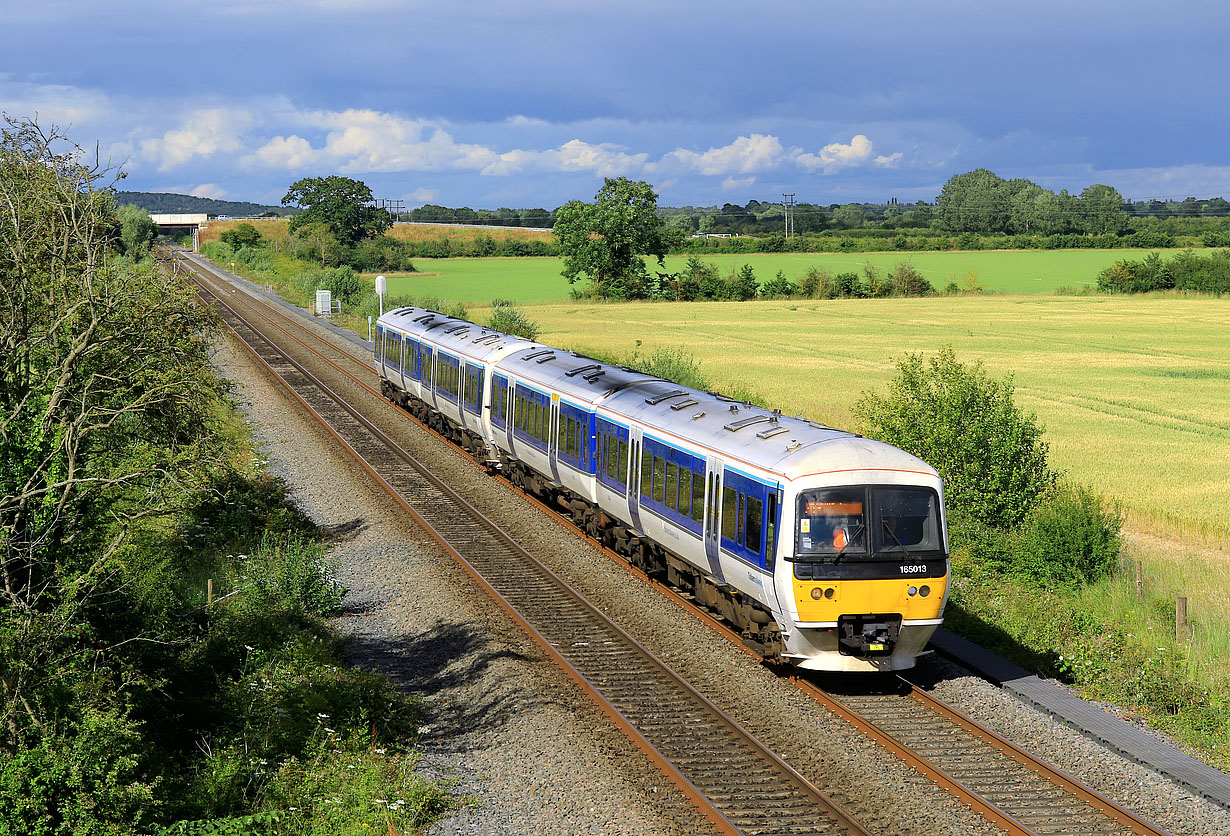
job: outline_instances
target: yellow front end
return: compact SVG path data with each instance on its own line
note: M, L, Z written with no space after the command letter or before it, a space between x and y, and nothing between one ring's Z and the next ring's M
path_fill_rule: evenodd
M942 610L946 589L947 577L932 578L855 579L833 580L794 580L794 597L800 623L836 623L842 614L899 614L905 622L938 618Z

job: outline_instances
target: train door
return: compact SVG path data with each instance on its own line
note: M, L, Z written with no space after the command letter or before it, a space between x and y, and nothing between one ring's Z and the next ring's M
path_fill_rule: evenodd
M552 478L556 483L560 483L558 463L558 429L560 421L560 403L558 394L552 394L550 400L550 406L547 443L549 462Z
M432 347L423 342L420 349L420 355L422 366L422 375L420 388L422 400L435 407L436 399L434 389L435 373L435 365Z
M721 460L715 457L708 457L706 467L706 500L703 530L706 557L713 577L719 581L724 581L720 560L720 537L721 529L720 520L723 470Z
M629 505L629 515L635 529L640 532L644 531L640 516L640 490L642 433L640 427L633 426L629 427L629 460L627 464L628 468L627 497Z

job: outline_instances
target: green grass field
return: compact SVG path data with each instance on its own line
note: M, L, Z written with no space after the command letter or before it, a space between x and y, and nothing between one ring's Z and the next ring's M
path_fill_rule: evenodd
M1098 271L1120 259L1140 259L1147 251L1135 250L1059 250L1051 251L1013 251L703 255L698 258L718 264L724 273L750 263L763 284L779 270L795 280L814 265L834 273L860 271L866 263L886 268L910 260L940 291L952 280L963 286L971 276L987 291L1024 294L1048 294L1062 287L1080 288L1095 285ZM502 296L524 304L567 299L572 288L560 274L562 260L555 258L457 258L453 259L415 259L415 268L429 275L390 275L389 292L426 295L474 304ZM666 260L667 271L682 270L687 257L673 256Z

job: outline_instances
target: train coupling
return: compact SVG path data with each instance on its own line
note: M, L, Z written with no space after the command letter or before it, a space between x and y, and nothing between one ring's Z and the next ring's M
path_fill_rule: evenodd
M838 624L838 641L840 654L865 658L891 655L900 635L902 616L898 614L880 614L850 615L839 615Z

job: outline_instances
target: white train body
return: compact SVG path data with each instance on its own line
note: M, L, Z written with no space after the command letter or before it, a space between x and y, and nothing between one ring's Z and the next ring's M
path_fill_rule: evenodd
M940 621L947 594L948 565L942 482L932 467L895 447L799 419L792 418L418 308L398 308L379 318L375 356L386 394L528 489L570 510L578 523L647 571L669 580L730 621L751 646L807 669L846 671L896 670L911 667Z

